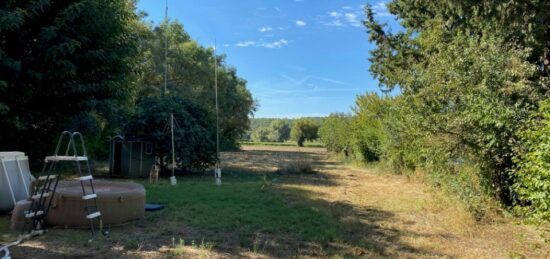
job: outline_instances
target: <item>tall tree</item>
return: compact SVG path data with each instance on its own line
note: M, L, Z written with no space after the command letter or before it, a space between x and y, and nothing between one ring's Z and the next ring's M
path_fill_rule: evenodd
M215 113L214 64L218 64L218 90L220 121L220 128L222 147L235 147L237 141L250 126L249 117L255 110L256 105L250 92L246 87L246 81L238 76L236 69L225 64L225 55L214 55L214 49L200 46L197 42L193 41L184 29L182 23L176 22L165 22L156 27L151 26L150 33L144 39L142 52L143 68L142 76L139 81L141 96L162 95L164 85L165 37L168 37L168 94L183 97L193 101L202 106L212 113Z
M292 125L291 134L291 138L296 141L298 146L303 146L305 141L313 141L317 139L318 135L319 125L315 123L312 119L303 118L295 120Z
M97 133L108 120L116 121L114 110L134 95L134 86L132 79L135 66L138 47L138 38L135 29L139 22L139 18L135 11L135 2L126 0L73 0L65 1L35 0L23 1L7 0L0 3L0 149L27 151L35 160L47 153L54 138L61 130L69 129L80 130Z
M421 115L419 123L423 132L434 135L449 148L449 159L464 159L464 151L468 152L479 166L482 179L486 180L486 185L503 203L510 204L513 198L510 188L510 170L513 166L514 148L519 141L517 132L540 101L549 96L548 64L550 44L550 15L543 10L550 8L549 0L525 1L428 1L394 0L388 4L390 11L400 19L404 30L396 33L391 33L374 20L374 14L370 8L366 9L367 18L365 22L371 39L377 46L372 52L371 71L385 89L400 88L411 107Z

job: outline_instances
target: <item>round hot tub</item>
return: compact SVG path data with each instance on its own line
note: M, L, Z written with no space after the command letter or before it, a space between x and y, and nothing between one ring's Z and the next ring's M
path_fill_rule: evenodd
M97 203L98 209L101 213L103 224L105 226L121 224L130 221L143 218L145 215L145 190L142 185L133 183L93 180L94 190L97 195ZM52 225L68 227L90 227L90 221L86 219L86 201L82 199L83 194L81 186L79 181L60 181L56 191L53 197L52 205L48 213L47 222ZM88 202L93 206L93 200ZM86 183L86 188L89 188Z

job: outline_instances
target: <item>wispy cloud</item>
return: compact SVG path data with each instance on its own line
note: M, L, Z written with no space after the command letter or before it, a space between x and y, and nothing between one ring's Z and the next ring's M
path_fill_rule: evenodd
M235 44L235 46L240 47L246 47L253 46L257 43L254 41L242 41Z
M259 44L258 46L272 49L278 49L283 47L287 45L288 45L288 41L284 39L280 39L280 40L272 42L264 43Z
M270 42L260 41L242 41L235 44L236 47L260 47L272 49L278 49L283 47L289 44L289 42L285 39L281 39L274 41Z
M293 84L298 85L302 85L307 82L314 79L323 81L335 84L346 85L347 85L347 83L337 80L324 77L317 76L313 75L308 75L300 79L293 78L287 75L283 74L280 76L292 82Z
M339 18L343 16L343 14L339 12L335 12L335 11L333 12L329 12L329 16L333 18Z
M392 16L387 7L387 1L380 1L371 6L372 7L373 12L374 10L375 16L382 17L387 17Z
M323 15L317 17L317 21L324 25L328 27L344 27L348 26L357 27L361 27L361 18L363 14L361 8L355 8L351 6L344 6L340 9L331 11Z
M258 29L258 31L263 32L268 32L272 30L272 28L268 26L264 27L262 27Z
M347 22L352 26L356 27L360 27L361 25L361 24L358 18L358 15L353 13L345 13L344 15Z
M301 20L296 20L295 24L297 25L295 26L302 27L303 27L307 25L307 23L305 21Z

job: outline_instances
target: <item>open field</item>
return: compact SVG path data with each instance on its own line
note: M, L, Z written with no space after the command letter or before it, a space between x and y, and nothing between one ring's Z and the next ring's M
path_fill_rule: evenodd
M297 147L297 146L296 142L292 141L282 142L264 142L244 141L243 141L238 142L242 145L247 146L280 146ZM307 141L303 143L305 147L324 147L324 144L318 141Z
M521 224L513 219L495 215L490 222L477 223L451 199L426 187L423 183L405 177L347 166L330 159L322 148L275 147L269 146L244 146L242 152L223 153L224 172L223 186L215 187L213 176L179 178L177 187L171 187L165 179L158 185L150 185L144 181L138 181L146 185L148 201L166 204L167 208L159 212L147 213L146 219L117 227L112 227L110 236L87 244L90 232L82 230L51 229L48 234L24 243L11 249L14 258L87 257L143 257L230 258L307 257L429 258L550 258L549 228ZM311 163L316 170L317 174L277 174L279 165L297 161ZM16 237L7 230L8 216L0 216L0 242L8 241Z

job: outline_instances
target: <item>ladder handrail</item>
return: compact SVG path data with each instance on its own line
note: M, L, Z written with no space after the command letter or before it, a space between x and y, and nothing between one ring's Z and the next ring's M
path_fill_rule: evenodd
M83 156L87 156L87 152L85 144L83 135L79 132L73 132L72 137L72 138L77 137L80 139L83 155ZM73 139L74 144L73 147L75 151L75 155L77 154L76 151L76 141Z
M54 156L58 156L61 145L64 138L63 138L66 134L69 138L69 142L72 134L72 133L68 131L63 131L60 136L55 150ZM66 156L68 153L68 147L65 154Z

